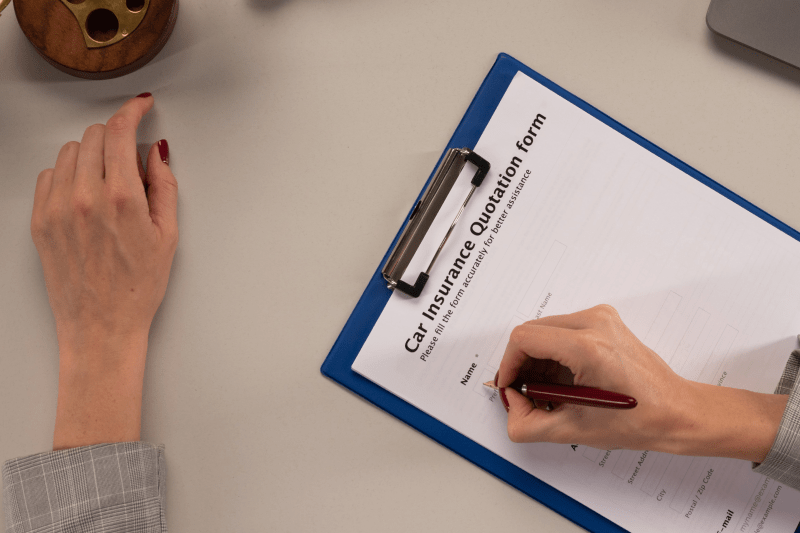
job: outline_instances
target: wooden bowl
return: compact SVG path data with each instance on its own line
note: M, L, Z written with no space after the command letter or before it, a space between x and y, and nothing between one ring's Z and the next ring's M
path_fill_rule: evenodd
M14 0L15 13L23 32L41 56L58 69L74 76L89 79L108 79L124 75L134 71L148 63L165 45L174 27L178 11L178 0ZM131 17L136 25L130 22Z

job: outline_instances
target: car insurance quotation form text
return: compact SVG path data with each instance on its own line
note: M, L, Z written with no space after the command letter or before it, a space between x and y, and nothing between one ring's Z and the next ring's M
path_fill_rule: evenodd
M749 461L679 456L647 451L602 450L572 445L511 443L506 432L507 416L496 393L481 385L495 376L512 328L519 324L548 315L571 313L603 303L613 304L630 330L684 378L772 394L800 332L800 243L520 72L516 74L474 150L492 163L491 171L471 199L432 270L424 292L416 299L394 292L352 367L355 371L624 528L635 532L793 532L800 518L800 493L752 472ZM406 273L411 283L426 267L467 193L474 168L465 169Z

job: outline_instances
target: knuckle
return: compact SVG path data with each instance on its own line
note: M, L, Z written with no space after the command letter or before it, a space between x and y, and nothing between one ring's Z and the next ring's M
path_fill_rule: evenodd
M600 304L594 308L599 318L606 320L615 320L619 319L619 315L617 311L613 306L606 304Z
M90 195L83 193L76 193L72 196L71 203L71 207L74 213L84 218L90 215L94 209L94 203Z
M124 187L116 187L108 192L108 201L112 208L113 208L117 211L123 211L129 206L134 196Z
M45 179L51 177L54 172L54 169L50 168L49 168L40 172L37 178L38 182Z
M36 214L32 217L32 231L35 231L38 236L43 237L51 234L59 228L65 227L68 219L64 209L62 209L55 205L50 205L43 212Z
M68 154L74 152L78 152L80 147L80 143L76 141L69 141L62 146L61 150L61 154Z
M523 324L515 327L512 331L509 338L509 344L516 346L522 344L527 336L527 330Z
M96 134L100 135L104 134L106 126L105 125L100 123L97 123L90 126L85 130L85 134Z
M111 203L117 211L122 211L126 209L130 203L131 197L128 193L120 191L112 194L111 199Z
M106 124L105 128L111 133L119 133L124 132L131 128L131 122L128 118L123 115L118 114L111 117Z
M165 181L164 179L165 186L169 188L173 193L177 193L178 189L178 183L174 176L170 175Z
M159 190L164 196L164 197L173 201L177 200L178 185L177 181L173 175L168 173L155 179L154 182L157 186Z

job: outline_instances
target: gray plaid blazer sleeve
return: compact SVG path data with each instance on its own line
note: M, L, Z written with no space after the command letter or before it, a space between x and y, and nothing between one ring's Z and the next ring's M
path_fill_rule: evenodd
M167 531L165 516L165 470L164 447L141 442L102 444L34 455L11 460L5 463L2 470L3 494L7 533L89 533L130 532L162 533Z
M776 389L775 394L789 394L788 402L781 421L778 433L774 442L764 461L759 464L753 463L753 470L794 488L800 490L800 384L797 379L800 366L800 350L795 350L791 355Z

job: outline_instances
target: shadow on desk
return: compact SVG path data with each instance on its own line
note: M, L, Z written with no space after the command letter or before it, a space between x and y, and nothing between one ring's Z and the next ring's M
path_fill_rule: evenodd
M728 57L735 58L737 61L742 62L771 76L789 81L795 85L800 86L800 69L794 67L764 54L709 31L707 37L710 47Z
M290 0L249 0L248 3L249 6L257 10L270 11L278 9L292 1Z
M148 63L138 70L123 76L100 82L93 82L71 76L53 67L44 60L21 32L0 60L0 72L5 68L14 68L27 81L31 82L61 98L84 101L88 99L94 104L111 103L118 105L133 94L147 90L159 96L159 92L168 90L173 84L176 77L183 76L189 80L188 86L200 88L212 88L216 96L222 99L238 90L241 85L244 74L230 63L218 60L220 56L237 54L238 40L227 44L228 48L216 56L203 62L202 68L192 67L191 57L203 57L209 48L225 41L219 37L224 29L202 32L192 26L189 20L179 15L175 29L163 49Z

